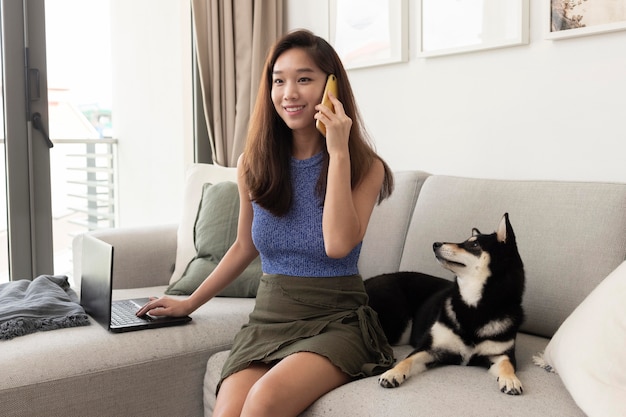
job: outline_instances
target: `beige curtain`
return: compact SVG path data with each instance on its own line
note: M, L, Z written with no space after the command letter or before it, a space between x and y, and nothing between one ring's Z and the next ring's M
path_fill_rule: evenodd
M258 87L265 58L270 46L282 35L283 21L283 0L192 0L192 8L197 55L205 114L214 163L225 166L235 166L238 158L242 151L246 137L248 123Z

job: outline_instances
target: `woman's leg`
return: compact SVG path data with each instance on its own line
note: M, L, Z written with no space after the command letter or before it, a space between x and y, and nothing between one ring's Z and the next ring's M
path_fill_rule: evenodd
M241 371L234 373L223 380L218 393L214 410L213 417L231 417L229 416L239 417L241 413L246 398L252 386L270 369L270 365L258 364L254 364Z
M256 417L269 416L275 417L284 416L294 417L303 411L318 398L335 388L348 382L351 378L332 363L325 357L311 352L300 352L287 356L261 376L251 387L243 405L241 416L252 416Z

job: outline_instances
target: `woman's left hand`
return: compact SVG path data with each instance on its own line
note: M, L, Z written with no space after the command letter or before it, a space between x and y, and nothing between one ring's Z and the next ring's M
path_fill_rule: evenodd
M315 120L320 120L326 126L326 139L327 149L330 155L337 151L346 151L348 148L348 142L350 131L352 124L352 120L345 112L342 103L333 95L330 92L328 95L334 107L334 112L329 108L319 103L316 107L317 112L315 116Z

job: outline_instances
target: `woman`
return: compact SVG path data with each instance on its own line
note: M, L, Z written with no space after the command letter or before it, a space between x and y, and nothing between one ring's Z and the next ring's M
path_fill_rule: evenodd
M214 416L296 416L323 394L355 378L377 374L393 363L393 355L374 313L367 305L367 298L357 266L361 245L374 205L391 194L393 179L389 168L368 144L346 73L335 51L327 42L307 31L300 30L288 34L278 41L268 57L251 121L245 150L238 162L238 187L241 201L237 238L216 269L190 297L184 300L163 298L149 302L136 314L187 315L208 301L238 276L253 259L261 255L263 271L254 310L236 337L229 357L222 372ZM336 74L338 81L338 97L329 95L334 111L320 104L328 74ZM315 127L317 119L326 125L326 138Z

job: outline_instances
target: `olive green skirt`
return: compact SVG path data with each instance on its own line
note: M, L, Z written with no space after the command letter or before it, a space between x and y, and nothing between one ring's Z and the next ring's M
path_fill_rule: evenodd
M249 322L243 326L236 336L229 356L222 370L221 380L257 362L272 364L296 352L312 352L324 356L345 373L354 378L376 375L390 368L394 361L393 352L382 330L377 315L367 304L368 298L360 275L324 278L298 277L279 275L264 275L261 279L254 310L249 317Z

